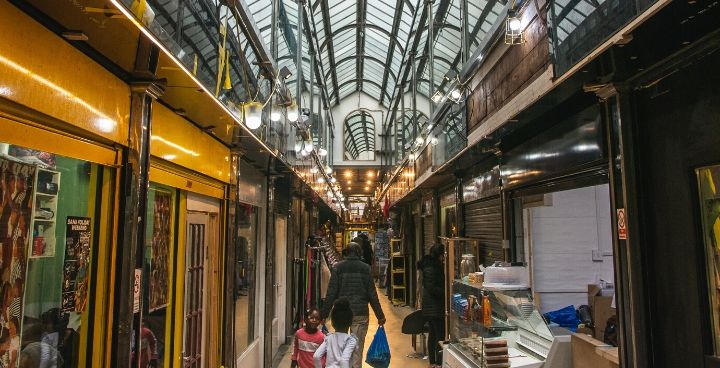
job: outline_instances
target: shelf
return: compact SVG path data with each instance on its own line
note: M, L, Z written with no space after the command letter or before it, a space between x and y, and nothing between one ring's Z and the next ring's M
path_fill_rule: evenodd
M398 274L403 273L406 271L403 269L395 269L397 270L393 270L392 273L396 274L396 273Z
M39 192L36 192L36 195L39 197L56 198L57 198L57 194L51 194Z
M33 221L36 222L53 223L55 223L55 219L50 219L34 218Z

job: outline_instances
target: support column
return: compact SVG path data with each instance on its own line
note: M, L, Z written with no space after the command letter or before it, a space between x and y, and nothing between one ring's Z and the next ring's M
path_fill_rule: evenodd
M303 19L305 0L298 0L297 3L298 8L297 21L297 29L296 38L297 42L296 49L296 70L297 74L296 83L296 100L298 108L298 112L301 113L301 109L302 105L301 103L302 99L303 71L302 66L303 60L302 55L303 51L302 47L303 23Z
M140 334L132 331L139 331L144 309L143 298L145 287L142 275L146 220L147 199L149 172L152 104L165 90L166 81L155 79L155 71L157 66L159 51L147 37L140 37L131 87L131 99L128 148L123 151L123 165L119 224L118 252L116 260L116 275L112 353L113 366L122 367L139 367L139 360L133 361L132 346L140 347Z
M266 229L265 256L265 293L264 344L264 358L265 366L270 366L273 357L273 353L272 349L274 336L272 326L272 321L275 317L275 296L277 284L275 280L275 214L274 204L275 200L274 186L276 177L268 172L267 181ZM274 159L270 159L269 170L274 164Z
M454 172L454 176L456 180L456 189L455 206L457 226L457 237L465 237L465 229L464 206L464 197L463 193L464 189L463 184L463 179L464 173L459 170Z
M649 350L647 345L650 326L648 316L644 271L643 264L645 260L640 228L637 195L638 182L634 147L635 137L631 104L630 100L631 90L626 86L610 85L597 92L599 98L605 102L605 120L608 146L611 207L612 224L617 224L617 210L624 210L627 230L626 239L620 239L616 226L612 226L615 276L618 286L616 299L618 322L618 332L621 366L636 368L646 367Z
M225 270L225 298L223 332L223 358L225 366L233 366L235 357L233 349L234 343L234 310L233 306L237 291L235 288L236 260L237 255L235 251L238 245L238 229L240 225L240 219L238 215L241 211L239 196L240 190L239 186L241 173L240 164L245 151L237 147L231 148L230 165L231 172L230 183L226 192L225 208L228 214L227 219L227 239L226 243L224 264ZM239 141L240 134L233 134L234 140ZM235 129L241 129L236 124Z
M410 54L411 70L411 74L412 100L413 120L412 118L413 126L413 145L415 140L417 137L418 132L417 109L417 84L415 52L413 50Z

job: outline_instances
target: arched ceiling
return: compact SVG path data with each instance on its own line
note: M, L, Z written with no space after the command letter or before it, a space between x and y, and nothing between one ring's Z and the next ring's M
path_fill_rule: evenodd
M304 13L303 62L303 89L309 88L309 51L315 52L318 63L315 72L315 85L325 90L327 102L331 105L337 104L351 94L361 91L387 106L399 93L399 85L409 85L411 77L411 55L415 54L419 94L429 97L430 65L427 61L428 45L432 45L434 51L433 76L435 90L443 88L447 82L444 77L451 71L457 72L460 68L461 26L461 0L433 0L432 5L434 32L433 40L428 40L428 7L425 0L307 0ZM286 66L294 73L288 84L296 86L296 69L298 4L293 0L280 0L279 22L280 34L278 60L280 67ZM477 47L498 18L507 0L468 1L468 39L471 53ZM246 0L266 44L271 45L272 6L269 0Z

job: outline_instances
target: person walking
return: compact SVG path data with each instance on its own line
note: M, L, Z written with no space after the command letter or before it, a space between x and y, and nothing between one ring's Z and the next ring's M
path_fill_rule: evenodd
M353 313L347 299L338 299L334 304L333 308L330 315L333 327L335 332L326 336L321 344L313 354L314 368L349 368L352 355L356 350L357 342L357 338L349 332L353 318Z
M445 310L445 285L443 265L444 259L444 249L442 244L437 243L430 248L430 257L423 258L422 271L423 282L422 305L421 309L424 317L428 320L429 328L427 347L429 358L430 368L440 367L442 363L440 354L438 352L438 342L444 338L445 334L445 322L444 318Z
M364 347L364 343L367 332L369 320L369 303L378 319L378 325L384 325L385 317L377 296L377 292L371 276L370 267L361 261L362 249L360 244L351 241L347 248L347 257L336 264L331 275L326 298L321 311L321 318L326 319L331 308L337 299L346 298L349 302L353 313L352 324L350 330L358 339L356 348L351 359L351 368L361 368Z

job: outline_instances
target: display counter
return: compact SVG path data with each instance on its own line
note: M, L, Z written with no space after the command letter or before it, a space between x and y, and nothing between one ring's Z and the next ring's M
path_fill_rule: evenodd
M445 238L444 242L446 247L446 306L448 343L444 344L443 366L452 368L471 367L476 368L537 367L570 368L570 331L563 329L550 329L535 305L529 288L503 287L488 287L479 279L465 277L470 270L466 270L468 257L463 255L474 254L473 246L478 243L464 239Z

